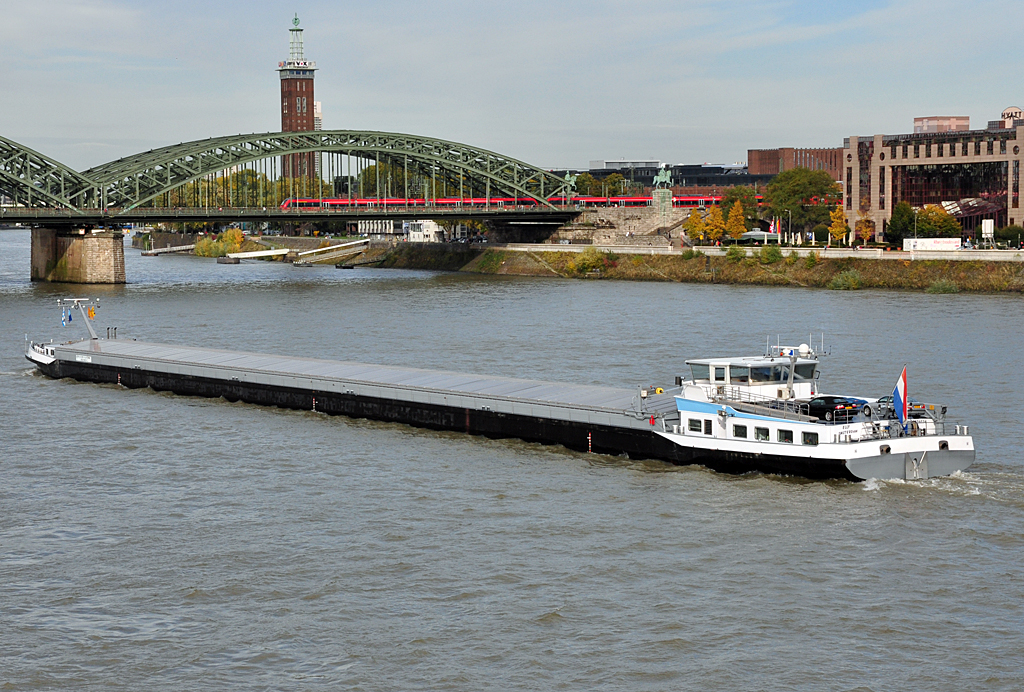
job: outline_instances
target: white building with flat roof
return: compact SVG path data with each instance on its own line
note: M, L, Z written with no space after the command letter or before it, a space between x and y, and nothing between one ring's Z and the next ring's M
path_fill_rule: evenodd
M409 242L419 243L442 242L446 242L446 234L443 228L438 224L431 220L417 220L404 223L408 237Z
M657 160L623 160L591 160L589 166L590 170L609 170L632 169L640 169L651 168L658 169L662 167L662 162Z

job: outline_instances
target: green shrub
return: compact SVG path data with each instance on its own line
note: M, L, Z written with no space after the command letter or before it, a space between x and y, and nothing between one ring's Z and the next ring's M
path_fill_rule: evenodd
M1012 225L995 230L994 239L1008 242L1017 242L1024 234L1024 228L1018 225Z
M792 266L796 263L799 258L798 253L794 250L786 257L785 262L788 266Z
M862 279L860 274L855 270L847 270L838 274L829 282L828 287L831 290L856 290L861 287Z
M225 244L207 237L203 237L196 242L194 250L194 255L205 257L221 257L227 255L227 250Z
M727 260L733 262L738 262L747 257L746 249L738 245L730 245L726 253Z
M759 261L763 264L771 265L783 260L783 254L778 245L766 245L761 248L759 255Z
M589 247L582 252L577 254L575 258L569 261L566 266L566 271L580 275L584 275L591 272L617 267L617 262L610 253L602 252L593 247Z
M926 293L933 294L944 294L959 293L959 288L955 282L947 279L941 279L934 282L926 289Z
M691 248L683 251L681 255L682 259L687 260L703 257L704 253L699 250Z
M819 258L818 253L814 252L810 252L805 259L804 265L806 269L813 269L817 265Z

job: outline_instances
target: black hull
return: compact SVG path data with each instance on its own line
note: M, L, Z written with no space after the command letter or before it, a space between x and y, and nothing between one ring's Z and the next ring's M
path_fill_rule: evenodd
M404 424L427 429L456 431L493 438L515 438L543 444L557 444L576 451L627 456L634 459L656 459L679 465L699 464L719 472L738 474L753 472L799 476L812 479L840 478L859 481L847 469L843 460L808 459L773 455L746 454L682 447L652 432L488 411L334 393L155 372L135 368L125 369L61 360L48 365L34 363L46 376L98 383L111 383L130 388L151 388L157 391L169 391L180 395L225 399L229 401L299 410L314 410L320 413Z

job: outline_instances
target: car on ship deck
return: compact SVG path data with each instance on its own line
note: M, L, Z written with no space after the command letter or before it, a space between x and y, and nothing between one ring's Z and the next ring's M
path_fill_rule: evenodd
M810 399L806 404L809 416L830 422L848 422L861 412L862 400L844 396L822 395Z

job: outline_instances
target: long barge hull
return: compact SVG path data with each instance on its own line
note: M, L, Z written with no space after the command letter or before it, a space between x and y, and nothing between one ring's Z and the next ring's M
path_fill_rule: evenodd
M641 405L635 390L596 386L546 382L448 372L148 343L122 339L99 339L49 346L52 357L41 357L32 349L26 356L47 376L203 397L404 424L427 429L456 431L493 438L515 438L543 444L557 444L576 451L627 456L634 459L657 459L680 465L699 464L717 471L733 473L756 471L816 478L844 478L855 480L842 459L816 459L693 448L677 444L658 434L679 423L674 397L669 394L651 395Z

